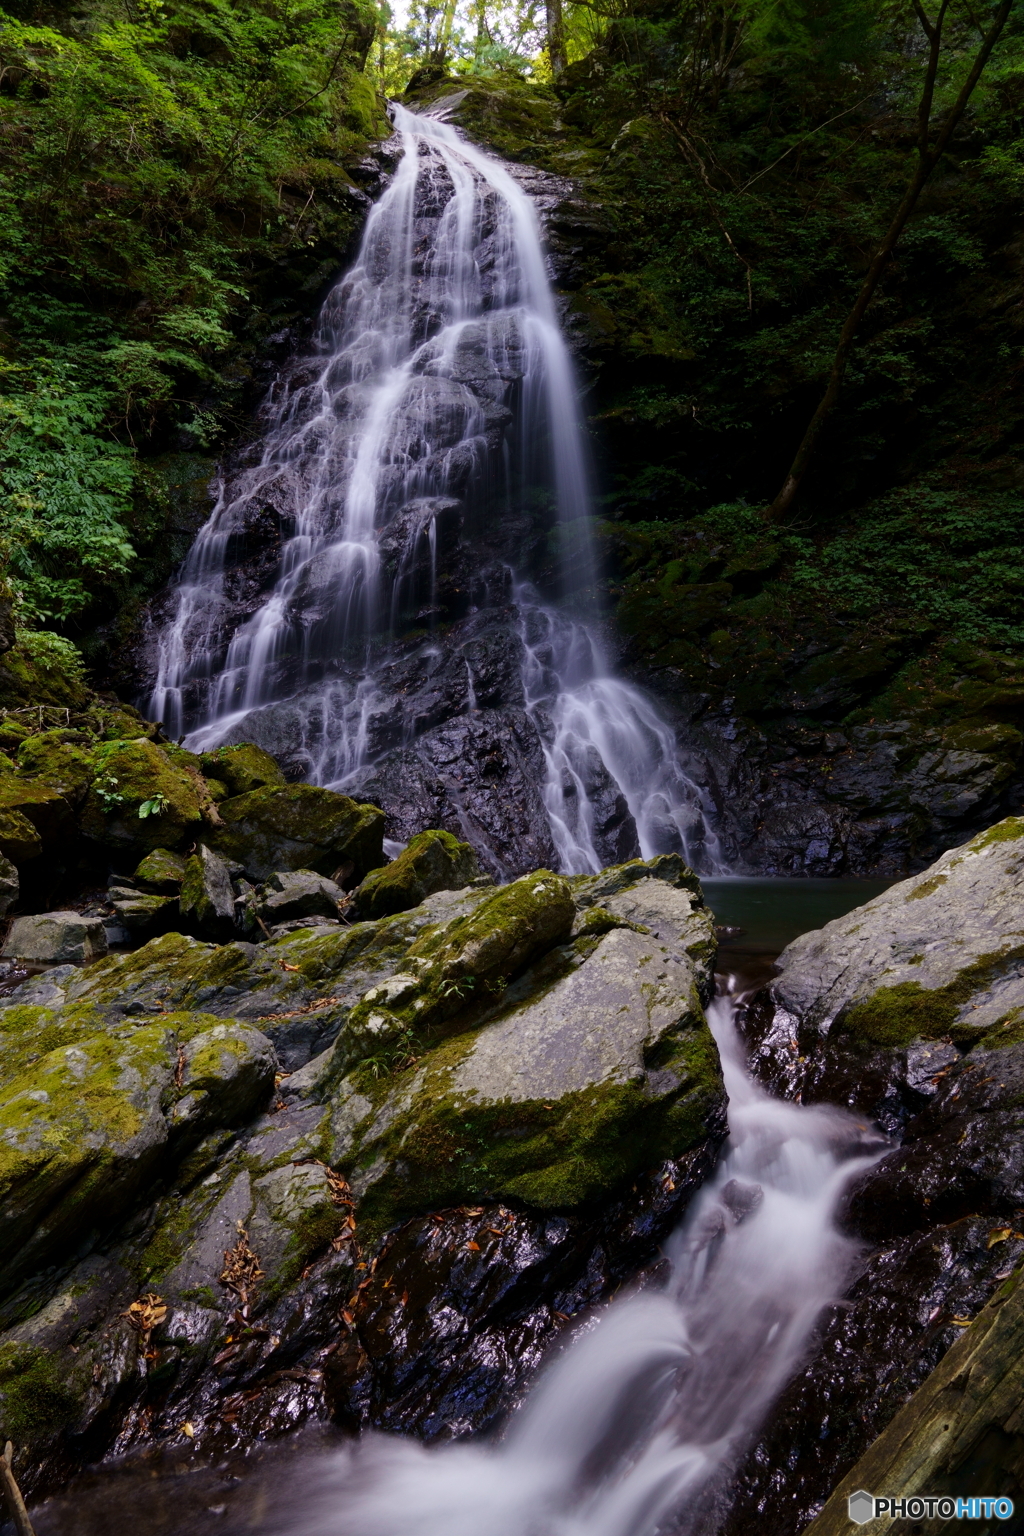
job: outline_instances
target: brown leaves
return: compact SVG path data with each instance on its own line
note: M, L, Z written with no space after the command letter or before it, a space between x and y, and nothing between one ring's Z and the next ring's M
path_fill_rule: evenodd
M988 1233L986 1247L989 1250L998 1244L1011 1238L1018 1239L1024 1239L1024 1235L1008 1226L992 1228Z
M152 1330L167 1318L168 1307L159 1295L151 1292L145 1294L142 1298L133 1302L121 1315L140 1336L140 1347L144 1350L148 1344Z
M278 962L281 969L285 972L296 973L300 971L300 967L297 965L293 965L282 960Z
M234 1248L224 1252L224 1269L219 1277L220 1283L235 1294L243 1318L247 1318L249 1305L259 1281L264 1275L257 1256L250 1246L247 1231L240 1220L236 1225L238 1240Z
M327 997L316 999L297 1009L285 1012L279 1012L262 1017L256 1022L272 1022L277 1020L298 1018L334 1005L340 1000L336 997ZM280 961L284 970L297 971L298 967L286 965ZM286 1076L291 1074L282 1074Z

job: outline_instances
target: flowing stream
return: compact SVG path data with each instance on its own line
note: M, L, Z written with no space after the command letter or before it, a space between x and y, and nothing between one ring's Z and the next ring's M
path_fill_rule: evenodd
M615 1300L581 1328L564 1353L544 1370L497 1444L432 1447L374 1435L308 1472L308 1511L280 1536L650 1536L714 1531L728 1498L728 1478L777 1394L803 1360L822 1308L841 1297L856 1249L834 1226L833 1215L845 1184L884 1151L876 1132L840 1109L775 1101L751 1081L734 1021L735 999L727 992L710 1005L709 1019L721 1052L729 1103L730 1137L714 1177L700 1192L667 1248L671 1272L666 1284Z
M276 709L311 781L354 792L387 748L416 741L418 728L383 675L401 635L435 622L443 550L462 529L476 568L464 574L478 604L507 602L510 582L521 650L518 706L534 722L544 765L543 805L560 866L567 872L597 870L606 862L594 833L598 802L611 788L625 799L643 856L679 849L703 873L723 870L707 796L684 770L671 728L645 693L616 677L600 644L587 458L572 364L560 330L534 204L505 167L468 143L441 116L417 115L396 104L392 111L402 153L388 188L369 214L357 259L325 301L312 355L286 370L263 405L258 459L229 477L180 574L169 615L157 638L157 675L149 709L194 750L232 739L265 740L265 718ZM536 548L538 518L558 569L552 590L542 596L519 569L522 550L499 551L502 526ZM274 572L255 593L240 592L234 573L239 549L261 539L270 551L278 540ZM474 669L466 660L461 709L476 708Z

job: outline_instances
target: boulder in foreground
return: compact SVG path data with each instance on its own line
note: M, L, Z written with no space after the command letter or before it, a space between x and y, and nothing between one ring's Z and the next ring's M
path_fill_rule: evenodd
M3 947L2 956L41 964L90 963L107 954L107 939L103 923L99 917L85 917L74 911L54 911L15 919Z

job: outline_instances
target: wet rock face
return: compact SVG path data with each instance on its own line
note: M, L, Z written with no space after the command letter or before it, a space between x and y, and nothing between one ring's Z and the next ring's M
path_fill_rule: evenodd
M929 1373L961 1331L1024 1254L1020 1215L1024 1207L1024 1161L1020 1153L1024 1115L1024 951L1020 931L1024 897L1024 820L1010 818L841 920L798 939L779 958L780 975L746 1012L755 1070L772 1089L808 1102L840 1102L880 1125L896 1144L846 1192L842 1223L865 1244L861 1272L841 1309L824 1319L815 1358L786 1392L740 1474L736 1504L722 1531L739 1536L757 1517L785 1536L801 1532L836 1484Z
M844 691L843 672L849 660L841 647L797 670L794 688L767 676L761 689L740 700L717 692L712 674L696 685L673 666L653 668L630 662L627 640L621 669L652 693L674 725L692 777L706 786L718 813L717 828L726 860L735 871L787 876L897 875L926 866L943 852L1019 808L1023 785L1019 734L996 726L966 746L955 729L947 736L912 719L851 726L845 720L852 707L870 705L876 684ZM808 674L812 671L834 683L833 696Z
M725 1129L725 1101L717 1055L701 1009L712 983L715 932L695 876L673 855L568 880L541 870L499 889L487 883L434 893L413 909L373 921L296 931L267 942L216 944L172 932L84 969L66 964L20 985L0 1010L0 1160L7 1266L0 1276L0 1416L17 1432L22 1486L37 1490L105 1453L177 1434L188 1420L202 1450L227 1451L316 1419L457 1437L498 1423L543 1352L569 1319L647 1264L714 1163ZM153 880L181 872L150 857Z

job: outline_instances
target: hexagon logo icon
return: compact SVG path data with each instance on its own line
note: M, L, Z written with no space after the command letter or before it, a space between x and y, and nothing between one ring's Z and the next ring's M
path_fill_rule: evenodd
M848 1513L850 1520L859 1525L865 1524L874 1518L874 1496L865 1490L859 1490L848 1497Z

